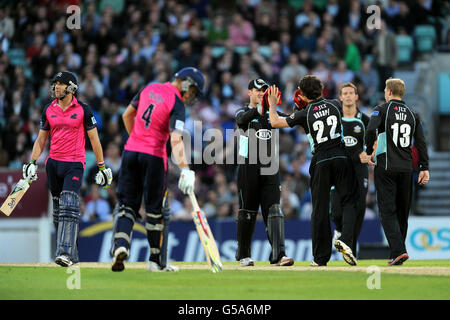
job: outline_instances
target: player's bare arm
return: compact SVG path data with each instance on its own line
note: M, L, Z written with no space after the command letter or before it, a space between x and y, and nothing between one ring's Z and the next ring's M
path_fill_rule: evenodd
M33 146L31 158L29 162L23 165L23 178L29 181L33 181L37 180L37 167L36 162L42 153L44 149L49 135L49 131L40 129L38 136Z
M122 117L126 131L127 131L128 135L130 135L134 125L136 113L137 111L135 107L134 107L130 104L125 111L122 116Z
M278 103L279 99L279 89L274 85L270 87L269 88L268 96L269 106L269 117L271 125L274 128L288 128L289 126L284 117L280 117L277 112L276 107Z
M39 130L38 136L33 146L31 158L31 160L37 160L40 156L42 153L44 149L49 135L49 131L47 130L41 130L43 129Z
M93 128L93 129L87 131L92 147L98 163L104 162L103 152L102 148L98 134L97 128Z
M95 178L97 184L98 184L105 188L109 188L112 182L112 172L110 168L106 168L104 161L103 151L98 134L97 127L87 131L90 142L94 153L97 160L97 163L99 170Z
M185 168L189 168L188 165L185 154L185 150L183 141L182 136L179 132L175 131L172 131L170 135L170 141L174 158L175 162L178 166L181 169Z

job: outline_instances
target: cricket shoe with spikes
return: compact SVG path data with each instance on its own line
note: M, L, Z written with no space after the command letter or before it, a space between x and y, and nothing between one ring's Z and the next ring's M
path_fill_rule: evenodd
M292 266L294 263L294 259L286 256L284 256L276 263L274 264L277 266Z
M68 267L72 265L73 265L73 263L70 259L68 255L64 254L60 255L55 258L55 263L63 267Z
M148 267L147 270L149 272L162 272L163 270L159 264L153 261L149 261Z
M396 258L389 261L388 264L388 265L392 266L397 265L402 265L404 261L408 260L409 258L408 254L407 253L403 253L405 254L402 254Z
M254 266L254 261L249 257L245 258L244 258L240 260L240 266L244 266L242 267L249 266Z
M336 240L334 243L334 245L337 251L338 251L343 254L343 259L350 265L355 266L357 263L357 261L353 254L351 249L342 241L340 240Z
M111 268L113 272L119 272L124 270L125 269L124 262L129 256L129 252L127 248L123 247L118 247L114 252L114 257L113 261L112 268Z
M179 270L179 268L170 264L167 264L166 267L165 267L161 270L168 272L178 272Z

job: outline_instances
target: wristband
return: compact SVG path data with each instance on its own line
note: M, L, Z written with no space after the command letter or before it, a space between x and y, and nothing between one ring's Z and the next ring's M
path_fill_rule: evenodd
M35 164L36 162L36 160L32 159L31 159L29 163L31 164Z
M98 168L101 170L105 168L105 162L103 161L98 163L97 164Z

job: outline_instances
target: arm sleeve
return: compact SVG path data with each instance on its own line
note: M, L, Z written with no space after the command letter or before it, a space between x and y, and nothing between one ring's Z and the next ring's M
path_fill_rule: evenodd
M185 117L185 107L183 102L177 97L176 96L174 106L170 114L169 128L171 132L175 130L183 131L184 129Z
M84 112L84 124L85 130L89 131L97 127L97 122L90 107L86 104L81 104L83 108Z
M306 123L307 112L304 108L303 110L297 111L291 114L290 116L286 117L286 121L289 126L292 127L296 126L297 125L301 125L305 130L306 133L308 131Z
M279 111L277 111L277 114L281 117L289 117L289 115Z
M422 171L429 170L429 161L426 142L425 136L422 124L419 116L416 112L414 114L416 121L416 126L414 134L415 144L416 147L418 151L419 161L418 165L419 167L419 171Z
M41 117L40 124L40 129L42 130L46 130L46 131L50 130L50 125L48 121L46 113L49 105L48 105L46 106L45 106Z
M366 128L367 128L370 120L370 117L365 114L366 113L361 112L361 120L363 123L365 127Z
M235 115L236 123L239 127L244 127L248 125L248 123L259 115L257 108L248 108L244 107L239 109L238 109Z
M377 138L377 130L383 122L383 116L381 110L381 109L378 105L374 110L371 116L367 127L366 134L365 142L366 146L366 153L369 155L373 153L373 145Z
M133 98L130 102L130 106L131 105L136 109L137 109L139 104L139 100L140 94L142 90L140 90Z

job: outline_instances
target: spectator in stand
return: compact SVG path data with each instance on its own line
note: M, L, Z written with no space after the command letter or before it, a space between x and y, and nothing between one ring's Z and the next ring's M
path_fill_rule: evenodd
M228 30L225 25L224 16L221 14L217 14L214 18L211 25L209 26L208 31L208 40L210 44L215 45L223 45L224 43L228 38L229 37Z
M111 210L108 202L103 198L99 188L97 185L94 184L90 186L91 190L89 195L85 201L86 205L86 209L83 214L81 218L82 221L89 222L87 221L93 222L108 221L112 219Z
M233 23L229 27L229 36L234 46L249 46L254 37L254 30L253 26L250 22L245 20L240 13L235 13L233 16Z
M363 99L366 103L372 101L371 97L373 97L378 91L379 81L378 77L378 73L373 69L370 61L367 59L363 61L361 70L354 75L361 81L365 88L365 93L363 97L359 91L359 97Z
M335 71L333 71L332 76L333 81L336 87L338 88L344 83L348 82L352 82L354 77L354 73L346 67L348 66L344 60L339 60Z
M386 22L382 20L377 35L375 39L375 45L373 54L375 55L378 74L379 76L379 86L378 91L382 92L384 90L385 82L387 79L393 76L395 68L397 65L397 44L395 35L387 29Z

